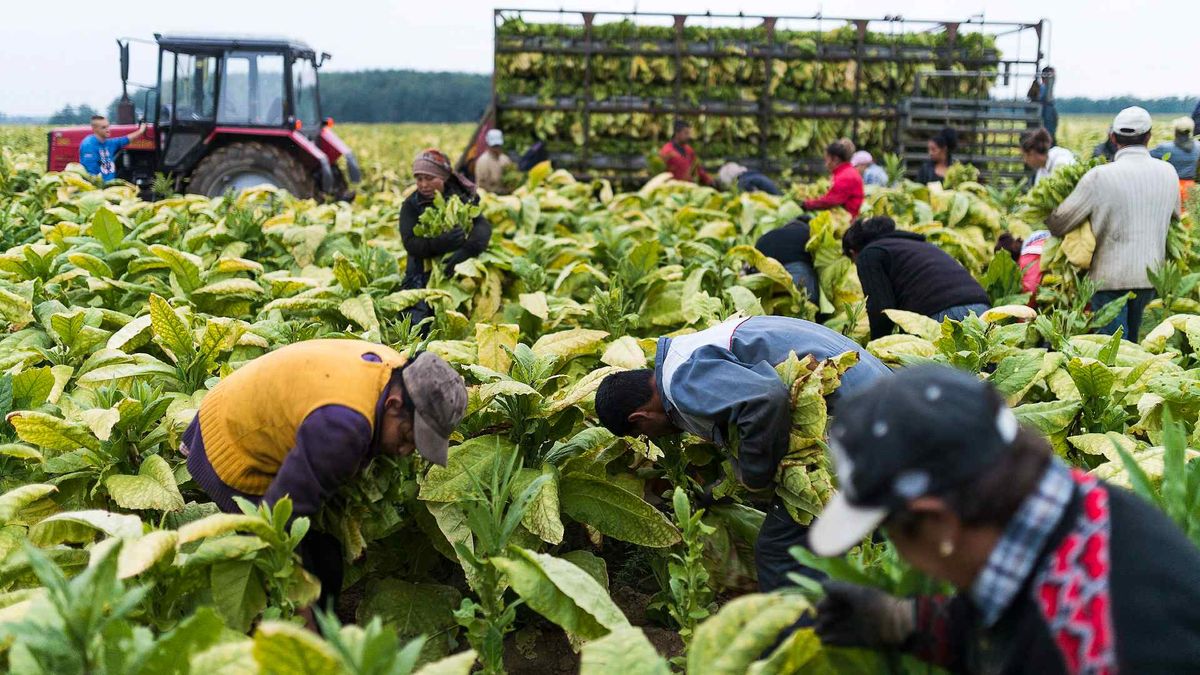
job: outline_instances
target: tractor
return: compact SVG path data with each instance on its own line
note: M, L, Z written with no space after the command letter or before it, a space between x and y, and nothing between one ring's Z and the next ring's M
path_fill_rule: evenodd
M116 158L118 176L136 185L145 198L151 198L156 173L171 178L174 190L213 197L263 184L276 186L302 198L353 199L350 184L360 181L359 165L349 147L333 132L333 118L321 119L317 72L329 55L319 54L303 42L277 38L196 36L154 34L158 49L158 83L142 92L146 134L122 149ZM92 132L88 126L52 129L48 134L48 171L60 171L79 158L79 145ZM119 41L123 93L111 129L113 138L135 131L135 108L128 94L129 40ZM344 157L345 173L337 164Z

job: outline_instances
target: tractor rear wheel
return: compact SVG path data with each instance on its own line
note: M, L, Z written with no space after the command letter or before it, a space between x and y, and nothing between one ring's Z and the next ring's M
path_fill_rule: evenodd
M291 153L274 145L252 141L234 143L219 148L201 160L190 179L187 191L194 194L201 194L211 197L219 197L231 189L236 192L259 185L268 184L287 191L298 198L310 198L316 193L316 185L310 171Z

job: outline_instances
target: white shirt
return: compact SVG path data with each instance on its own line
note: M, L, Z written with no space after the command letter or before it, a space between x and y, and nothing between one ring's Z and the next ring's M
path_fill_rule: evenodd
M1049 148L1046 165L1036 171L1034 182L1036 184L1053 173L1058 168L1064 166L1072 165L1076 163L1076 157L1070 150L1057 146Z

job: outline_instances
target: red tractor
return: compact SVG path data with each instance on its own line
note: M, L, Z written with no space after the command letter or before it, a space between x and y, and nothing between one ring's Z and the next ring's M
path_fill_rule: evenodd
M359 166L351 150L332 130L333 119L321 119L317 70L330 55L317 53L303 42L277 38L156 35L159 63L157 84L145 92L143 109L149 123L145 136L129 144L116 157L118 176L135 184L148 197L156 172L172 177L176 190L213 197L265 183L285 189L297 197L353 198L349 185L360 180ZM87 126L53 129L48 134L48 170L59 171L79 159L79 145L92 132ZM135 131L134 109L127 92L129 62L128 42L120 42L123 95L111 130L113 138ZM345 157L345 174L337 164Z

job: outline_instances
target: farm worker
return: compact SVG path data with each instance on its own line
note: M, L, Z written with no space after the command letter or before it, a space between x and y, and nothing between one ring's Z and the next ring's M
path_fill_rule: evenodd
M888 185L888 177L884 168L876 164L870 152L863 150L859 150L852 155L850 163L860 175L865 186L871 185L884 186Z
M1191 119L1193 120L1194 126L1200 126L1200 102L1198 102L1191 115Z
M802 205L807 210L820 210L841 207L850 213L851 217L858 217L864 198L863 178L851 164L852 148L847 142L839 140L831 143L827 146L824 155L824 162L832 177L832 185L826 194L820 198L805 200Z
M1036 292L1042 281L1041 258L1046 242L1051 235L1048 230L1039 230L1034 232L1025 240L1013 237L1010 233L1005 233L1000 236L994 249L996 252L1003 251L1009 253L1021 271L1021 285L1023 291L1031 294L1029 303L1031 307L1036 305Z
M428 149L419 153L413 162L412 172L416 180L416 190L403 202L399 217L401 238L407 254L406 272L401 285L403 289L417 289L426 287L429 279L428 268L439 258L447 277L452 276L456 265L483 252L489 244L492 231L490 222L481 214L475 218L469 234L458 228L434 237L423 237L415 234L414 229L422 213L434 203L435 196L440 193L446 198L455 195L467 203L478 203L479 198L473 183L454 171L448 158L437 149ZM407 311L414 325L433 315L433 309L423 300Z
M184 433L181 451L186 455L189 474L225 513L240 513L232 497L239 496L269 504L289 495L295 516L316 516L323 503L374 457L382 455L410 455L414 449L429 462L446 465L449 436L465 414L467 395L462 378L441 358L427 351L410 359L388 347L360 340L322 339L294 343L249 362L219 382L202 401L197 415ZM342 580L342 549L336 537L310 529L299 548L305 567L322 582L320 603L324 606L340 592Z
M503 151L504 138L501 129L489 129L484 137L489 149L475 160L474 173L477 185L488 192L500 193L504 190L503 173L505 167L512 164L511 160Z
M603 425L616 435L657 437L689 432L723 446L735 431L740 441L739 453L733 460L737 479L752 491L773 498L754 547L759 588L765 592L786 585L788 572L812 573L787 553L791 546L804 545L807 529L792 520L781 500L771 493L778 466L788 450L791 427L790 396L774 368L793 352L802 358L809 354L823 360L851 350L858 353L859 362L843 375L841 386L830 400L833 405L842 397L870 387L891 373L887 367L851 340L823 326L799 319L774 316L760 316L747 319L732 319L704 331L672 338L659 338L655 368L626 371L607 376L596 391L596 412Z
M945 127L927 142L928 159L924 162L918 171L917 182L922 184L941 183L953 161L953 154L958 145L957 133L953 128Z
M881 525L903 559L921 572L954 586L958 594L900 598L872 588L829 580L817 609L815 631L824 644L903 650L955 673L1034 673L1041 675L1077 673L1196 673L1200 665L1200 553L1171 520L1137 496L1065 465L1036 431L1022 427L992 385L946 366L924 365L907 368L846 402L829 435L840 488L810 529L810 546L817 555L839 556Z
M1113 162L1096 167L1084 175L1073 191L1045 220L1049 230L1059 238L1089 220L1096 242L1089 273L1097 289L1091 304L1097 309L1131 292L1133 296L1122 308L1118 316L1100 332L1112 335L1120 327L1126 339L1137 342L1144 308L1155 295L1146 270L1159 267L1165 257L1167 234L1172 219L1181 215L1178 178L1171 165L1152 158L1146 145L1151 137L1152 121L1150 114L1140 106L1121 110L1115 118L1110 136L1119 149Z
M1049 176L1059 167L1072 165L1076 163L1075 155L1068 149L1055 145L1051 133L1044 128L1025 132L1020 139L1020 147L1026 166L1035 171L1034 185Z
M802 216L761 236L755 243L755 247L764 254L780 262L790 274L797 288L805 290L810 301L817 303L819 296L818 276L815 271L813 256L806 249L810 237L809 216Z
M79 150L79 163L92 175L99 175L104 182L114 180L117 176L115 157L117 152L139 138L145 133L146 127L142 122L135 131L123 137L111 138L109 121L104 116L96 115L91 118L92 134L81 142Z
M1095 146L1092 154L1093 158L1104 157L1107 162L1112 162L1118 149L1111 137L1112 133L1110 129L1104 140Z
M735 186L740 192L750 192L759 191L774 195L780 195L781 193L777 185L761 172L753 171L742 165L732 162L727 162L718 169L717 184L724 189L730 189Z
M1168 160L1175 169L1179 179L1181 201L1186 203L1190 190L1195 184L1197 165L1200 161L1200 145L1194 139L1195 124L1190 117L1179 117L1173 121L1174 141L1159 144L1151 152L1152 157Z
M697 154L690 144L692 128L688 122L681 120L675 120L673 127L673 134L671 140L664 144L658 153L666 165L667 171L671 173L676 180L695 182L709 187L715 183L700 163Z
M867 310L872 340L892 333L893 323L883 311L897 309L925 315L939 321L946 319L962 320L972 313L981 314L990 307L988 294L963 266L947 253L917 233L897 230L893 219L885 215L855 221L846 232L842 239L843 252L854 261L867 301Z
M1031 95L1030 100L1042 104L1042 126L1046 129L1052 140L1056 139L1056 135L1059 118L1057 111L1053 91L1056 77L1055 68L1046 65L1042 70L1030 91Z

